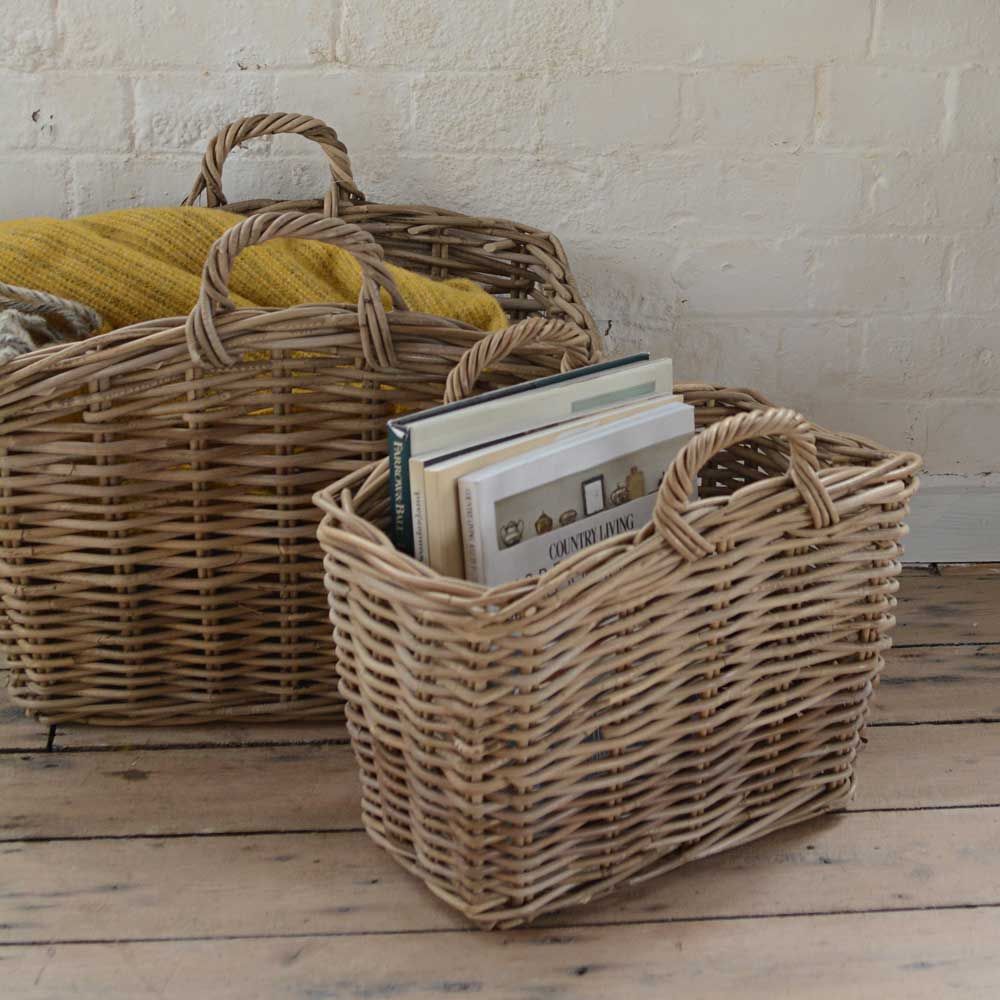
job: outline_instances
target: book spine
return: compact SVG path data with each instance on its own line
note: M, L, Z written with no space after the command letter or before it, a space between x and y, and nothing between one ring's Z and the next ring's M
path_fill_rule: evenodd
M461 516L461 526L465 567L465 578L470 581L480 583L484 582L482 544L480 519L478 515L476 491L472 485L459 481L459 496Z
M427 554L427 565L445 575L460 578L464 576L464 564L462 558L460 518L456 512L457 484L452 480L453 495L449 496L441 490L440 477L433 474L433 469L423 465L423 494L425 518L425 542ZM456 543L458 548L456 553L454 547Z
M394 427L389 425L389 487L392 504L392 539L397 548L409 554L413 553L413 543L409 485L409 457L410 445L408 429Z
M427 507L422 464L417 461L410 461L410 522L412 527L413 549L413 554L416 559L425 564L429 564L428 527Z

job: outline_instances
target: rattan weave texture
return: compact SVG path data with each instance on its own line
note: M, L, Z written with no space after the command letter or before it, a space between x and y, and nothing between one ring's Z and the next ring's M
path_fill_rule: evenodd
M322 214L259 213L236 223L214 246L205 265L201 297L188 317L165 318L25 355L0 370L0 634L15 702L50 722L178 724L217 720L284 720L339 716L343 711L333 671L313 492L386 453L385 423L389 416L440 402L449 374L487 334L466 324L406 310L371 231ZM226 278L242 248L276 238L318 239L346 248L360 260L364 277L358 305L310 304L284 309L235 309L228 299ZM536 315L490 337L512 353L493 357L481 388L501 386L595 360L595 340L587 331ZM396 308L385 310L382 289Z
M695 407L699 432L665 475L650 525L589 547L543 575L493 588L442 577L394 549L387 539L386 462L378 463L317 494L334 639L351 740L361 772L364 823L372 838L448 903L482 926L513 926L842 806L850 797L867 708L889 641L905 517L921 460L850 435L828 432L748 391L692 384L678 388ZM687 501L700 475L699 500Z

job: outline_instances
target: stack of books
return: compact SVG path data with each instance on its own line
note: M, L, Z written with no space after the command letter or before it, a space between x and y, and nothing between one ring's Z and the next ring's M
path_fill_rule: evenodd
M388 429L394 543L442 574L493 585L546 571L562 559L594 543L641 527L649 520L663 473L694 431L694 409L673 393L672 361L640 354L521 384L390 421Z

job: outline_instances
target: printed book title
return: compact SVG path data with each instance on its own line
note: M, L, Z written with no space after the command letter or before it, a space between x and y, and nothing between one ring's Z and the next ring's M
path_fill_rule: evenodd
M613 516L602 522L579 531L566 537L555 540L548 548L550 560L556 561L575 553L596 543L626 532L635 530L636 522L634 512L622 515Z

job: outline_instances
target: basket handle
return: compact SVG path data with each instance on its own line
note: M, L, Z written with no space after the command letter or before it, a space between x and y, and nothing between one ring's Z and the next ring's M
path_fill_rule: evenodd
M562 320L530 317L479 340L465 351L447 377L444 398L445 403L455 402L471 394L479 377L491 366L527 344L562 350L561 368L564 372L596 360L592 355L593 342L587 331Z
M715 551L716 547L685 519L690 494L699 471L715 454L741 442L764 436L779 435L787 439L790 446L789 475L806 505L816 528L827 527L838 522L839 518L828 492L818 475L819 464L814 433L810 424L802 415L789 409L769 408L735 415L718 422L698 434L681 449L663 478L653 512L653 521L660 536L686 560L691 561Z
M283 134L298 134L316 142L327 156L331 175L331 186L324 196L323 215L340 216L342 205L364 203L365 196L355 183L347 149L333 128L311 116L280 113L253 115L239 119L227 125L209 141L198 176L190 193L182 204L193 206L204 192L207 206L211 208L227 205L227 200L222 188L222 171L226 158L233 149L248 140L268 135Z
M242 221L225 232L210 248L203 270L201 288L197 303L187 318L185 331L193 362L218 368L233 365L234 359L226 350L216 328L217 316L236 308L229 297L228 283L235 259L245 248L279 238L311 239L342 248L353 254L360 264L362 277L358 305L358 316L363 354L366 362L372 368L396 367L396 359L387 318L379 290L386 289L395 307L405 310L407 306L383 260L383 252L370 233L342 220L314 213L260 213Z

